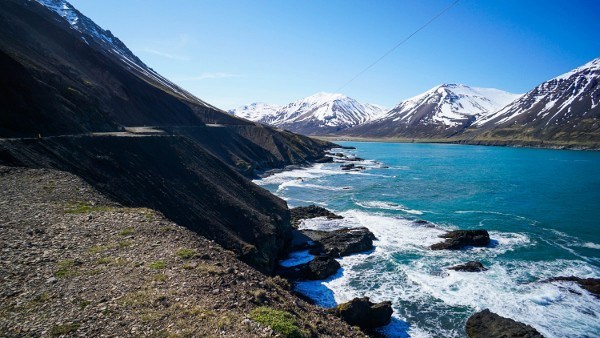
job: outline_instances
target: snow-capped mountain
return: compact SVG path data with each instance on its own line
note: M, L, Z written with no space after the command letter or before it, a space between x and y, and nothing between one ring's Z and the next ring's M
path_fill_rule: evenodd
M282 108L281 106L275 105L270 104L262 102L257 102L247 105L241 106L235 109L229 110L229 113L239 117L247 119L252 121L261 122L268 119L276 114L278 110Z
M519 95L492 88L480 88L457 84L441 84L421 94L403 101L382 117L374 121L346 131L349 134L359 136L384 137L447 137L463 130L479 119L494 113L519 97Z
M580 144L600 143L600 58L596 58L582 66L550 80L546 81L502 109L474 123L473 128L468 131L477 134L476 139L483 140L537 140L562 146L568 146Z
M600 57L584 65L541 84L504 108L476 122L474 126L481 126L491 123L498 125L506 123L512 124L521 122L523 126L530 124L556 125L561 123L568 122L570 117L589 115L593 111L598 111L600 102L600 89L598 82L600 75Z
M332 133L371 121L381 117L387 109L377 105L361 103L342 94L326 93L322 92L280 107L261 103L256 103L231 110L230 113L254 121L275 126L281 128L308 135L323 135Z
M87 17L80 12L66 0L35 0L35 1L56 13L74 30L80 33L81 40L87 44L96 44L103 50L108 53L112 54L126 63L128 68L134 72L140 73L154 81L160 86L169 90L174 94L184 99L207 106L209 105L195 97L194 95L176 85L156 72L145 64L127 48L125 44L108 30L103 29Z

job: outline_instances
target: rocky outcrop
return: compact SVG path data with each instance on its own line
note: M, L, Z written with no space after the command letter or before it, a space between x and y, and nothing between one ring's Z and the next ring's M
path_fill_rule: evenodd
M363 166L358 166L352 163L347 164L341 165L340 166L341 170L346 171L357 171L363 170L367 169Z
M573 276L569 276L567 277L558 277L550 278L541 282L574 282L578 284L582 288L586 290L594 295L600 299L600 278L581 278Z
M339 263L332 257L324 255L314 257L314 259L307 263L287 268L280 268L277 270L277 274L285 278L292 280L323 280L337 273L337 272L341 267Z
M467 320L466 327L466 332L469 338L509 338L513 337L526 338L544 338L534 327L515 321L511 319L502 317L486 309L473 315Z
M449 270L459 271L466 272L478 272L487 271L488 269L484 267L482 263L478 261L469 261L469 262L462 264L446 268Z
M390 301L386 301L379 303L372 303L367 296L362 298L355 298L349 302L338 305L333 311L345 321L351 325L359 326L361 329L370 330L387 324L390 322L393 311Z
M465 247L473 246L474 247L483 247L489 245L490 239L488 232L485 230L458 230L454 231L451 231L439 237L447 239L443 242L435 244L430 247L433 250L459 250Z
M376 240L374 235L368 228L363 227L359 228L354 228L342 229L331 231L307 230L302 230L302 233L308 237L313 243L310 248L310 253L315 254L324 254L333 257L341 257L353 254L367 251L373 249L373 240Z
M290 209L292 225L296 227L300 224L301 220L314 218L321 217L325 217L328 219L343 219L343 217L335 214L325 208L314 205L307 206L297 207Z

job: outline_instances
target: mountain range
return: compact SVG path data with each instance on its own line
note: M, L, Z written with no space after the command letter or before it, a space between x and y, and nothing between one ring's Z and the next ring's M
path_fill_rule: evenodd
M364 104L341 94L321 92L283 106L279 106L262 103L255 103L237 108L229 111L230 114L273 126L308 135L321 135L335 133L377 119L387 110L383 107L371 104Z
M600 89L598 85L600 77L600 57L569 72L547 81L524 94L515 94L492 88L471 87L460 84L442 84L414 97L402 101L387 112L379 106L361 104L341 94L317 94L282 107L265 104L254 104L230 110L236 116L309 135L364 139L371 139L449 142L460 143L587 148L600 148L600 128L599 115Z

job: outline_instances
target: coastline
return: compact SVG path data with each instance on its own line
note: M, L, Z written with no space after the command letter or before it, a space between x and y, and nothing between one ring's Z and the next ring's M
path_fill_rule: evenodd
M479 140L450 139L444 138L437 139L409 138L380 138L358 137L329 135L307 135L310 137L329 142L358 142L381 143L406 143L429 144L447 144L466 145L479 146L502 147L524 148L533 149L573 150L584 151L600 151L600 145L595 145L591 146L582 144L577 144L565 142L532 141L518 140L504 140L500 139L487 141Z
M399 315L391 331L385 331L392 336L398 336L391 332L398 329L401 334L410 334L418 337L427 336L426 332L432 333L430 326L420 326L418 318L419 314L408 314L401 308L415 306L392 291L394 287L380 289L364 289L368 284L360 284L368 276L381 276L382 271L375 266L369 268L365 267L352 271L357 267L362 266L367 262L374 262L378 257L373 256L385 257L384 252L390 249L391 239L399 232L408 239L401 238L393 239L402 241L402 247L409 247L408 251L426 255L422 261L435 265L433 271L445 271L445 267L452 267L470 260L469 255L477 255L491 271L477 275L468 275L460 276L461 272L448 272L449 278L444 277L443 273L437 272L432 275L421 269L409 266L403 267L412 277L407 280L401 278L395 285L412 296L417 296L417 302L423 302L428 298L427 294L432 291L431 287L440 288L449 294L435 292L433 296L442 302L440 308L445 309L438 315L443 316L444 311L452 312L451 308L455 306L469 306L475 312L490 306L492 310L507 318L512 318L533 325L548 336L555 336L547 332L562 332L548 329L547 322L544 318L526 319L518 315L518 311L511 305L532 297L558 294L556 290L559 285L533 282L529 284L522 284L518 282L523 278L521 272L515 271L502 259L497 258L516 249L521 249L535 244L538 240L534 239L535 234L525 233L507 228L503 229L496 229L490 232L494 244L482 250L468 250L456 253L428 253L422 249L423 245L427 246L432 239L437 237L436 229L424 226L420 223L405 219L401 216L395 217L394 213L404 207L398 204L390 205L370 205L346 208L327 203L321 205L346 217L350 223L337 223L344 226L348 225L359 219L352 217L368 215L369 218L361 219L362 224L370 228L380 241L375 243L376 250L366 255L361 254L347 257L340 261L343 269L342 273L324 281L304 283L305 288L298 291L316 291L315 295L319 296L319 292L327 292L330 298L335 292L335 304L340 304L353 297L359 297L364 295L373 296L376 301L383 301L388 297L395 297L393 301L395 314ZM296 175L292 174L273 180L269 184L273 192L278 196L287 200L294 200L294 190L286 194L284 189L275 193L276 186L297 189L304 185L300 199L315 201L328 201L327 197L310 198L309 190L316 190L315 197L336 189L329 189L343 177L354 178L354 182L359 182L358 176L339 176L328 174L323 176L322 169L317 172L307 172L297 177L309 177L303 181L287 184L285 180L293 180ZM566 260L551 261L534 263L536 271L535 278L542 280L547 276L565 273L586 277L585 270L580 270ZM486 296L481 299L472 295L469 291L465 294L451 288L445 289L448 283L452 284L453 281L481 286L492 295L499 295L505 298L501 301ZM304 228L328 230L333 228L329 221L310 221ZM487 280L499 273L504 279L497 284ZM439 230L448 230L448 224L434 220L434 224L440 224ZM560 292L558 297L574 297L573 301L584 301L574 299L582 294L565 295ZM393 213L382 218L380 213L388 210ZM425 289L411 285L410 281L419 285L427 285ZM430 215L430 209L416 208ZM533 302L532 309L544 305ZM417 331L406 331L412 324ZM339 187L349 186L351 183L339 183ZM374 177L379 174L357 173ZM358 193L354 186L348 193ZM319 304L320 298L311 298L315 303ZM500 310L503 304L508 306L508 310ZM372 158L360 152L361 157ZM394 170L394 165L386 162L385 166L390 165ZM501 219L503 216L487 216ZM310 166L296 169L306 169L310 170ZM466 299L457 302L457 297ZM342 173L335 169L331 168L333 172ZM432 256L437 258L429 263ZM452 222L455 224L462 227L461 223ZM340 194L342 190L335 190L340 192L330 194ZM431 221L430 217L425 217L426 220ZM516 292L518 296L510 296ZM436 321L432 317L428 321ZM355 209L361 209L358 214ZM331 177L323 180L322 177ZM530 294L531 289L536 290ZM493 306L496 302L498 307ZM337 139L336 141L346 141ZM465 228L471 229L473 226ZM385 232L381 232L386 227ZM373 225L372 229L369 224Z

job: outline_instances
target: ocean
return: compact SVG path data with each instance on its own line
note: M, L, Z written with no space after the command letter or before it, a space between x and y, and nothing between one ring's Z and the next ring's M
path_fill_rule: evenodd
M286 200L290 207L317 204L345 217L341 220L312 219L304 221L300 228L323 229L366 226L376 235L375 250L339 259L342 268L337 274L324 281L299 282L295 287L298 291L312 298L320 305L330 307L357 297L368 296L373 301L392 300L394 310L393 321L381 331L389 337L465 337L465 321L473 313L487 308L500 315L531 325L547 337L600 337L600 300L570 282L541 283L545 279L559 276L600 277L600 152L474 146L460 145L341 142L345 146L355 146L355 150L333 150L366 159L355 164L365 166L366 170L358 172L341 171L339 163L318 164L311 167L278 173L254 182ZM493 242L488 247L451 251L432 251L427 247L441 241L438 236L451 229L487 229ZM445 268L472 260L481 261L489 270L477 273L457 272ZM288 265L311 259L307 252L297 252L281 264ZM425 220L436 226L425 226L416 220Z

